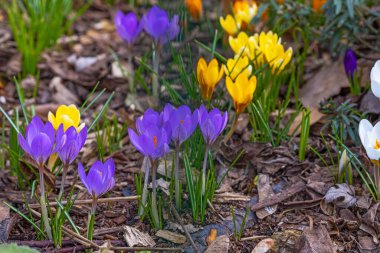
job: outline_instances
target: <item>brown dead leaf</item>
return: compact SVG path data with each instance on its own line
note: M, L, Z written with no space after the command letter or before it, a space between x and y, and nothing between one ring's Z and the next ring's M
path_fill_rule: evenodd
M320 102L324 101L324 100L340 93L341 88L350 86L344 70L344 65L340 62L335 62L330 65L327 65L321 68L306 84L306 85L301 88L299 94L302 104L306 107L314 108L318 108Z
M356 204L357 200L354 189L350 186L346 184L338 184L333 186L326 192L325 199L326 203L333 203L338 206L343 208L347 208Z
M320 227L314 229L310 229L308 228L304 229L303 234L300 238L296 245L296 251L294 252L303 253L309 253L313 252L324 253L334 253L336 252L333 246L332 240L331 239L327 230L324 226L320 226Z
M217 230L213 228L210 230L210 234L209 234L206 239L207 245L211 245L212 242L216 239L217 235Z
M0 242L4 242L8 240L9 232L10 234L10 229L12 226L12 220L10 217L10 212L9 207L4 204L2 200L0 200Z
M50 81L49 88L53 90L53 99L59 104L78 104L79 100L77 96L67 88L66 87L62 82L62 78L57 76Z

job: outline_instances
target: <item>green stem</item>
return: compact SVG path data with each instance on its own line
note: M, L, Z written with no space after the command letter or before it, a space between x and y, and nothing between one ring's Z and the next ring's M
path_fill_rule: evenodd
M60 190L58 198L60 201L62 197L63 196L65 183L68 169L69 168L69 164L65 164L63 168L62 177L61 181Z
M135 93L134 82L134 68L133 64L132 47L130 46L128 46L128 62L129 70L130 70L128 74L129 90L130 93Z
M94 226L95 217L97 202L97 200L94 194L93 196L92 207L90 212L88 216L87 233L87 238L90 240L92 240L93 236Z
M146 165L144 173L145 173L144 178L144 183L143 188L141 201L141 205L139 210L139 214L137 214L141 217L143 216L146 205L147 200L148 188L148 184L150 168L153 164L151 159L150 161L150 167L148 164Z
M175 192L176 208L179 209L180 209L181 203L180 189L179 170L179 161L180 145L178 141L175 146L175 159L174 174L175 188Z
M157 194L156 190L157 186L156 175L157 168L156 163L158 164L158 162L156 161L153 166L152 173L152 211L154 222L156 225L156 227L159 227L160 225L158 212L157 203Z
M154 47L153 52L153 65L152 86L153 96L158 98L159 96L159 83L158 79L159 73L160 53L160 46L158 43L154 43L153 46Z
M43 165L39 167L40 183L40 187L41 199L40 201L41 205L41 209L42 217L47 235L49 240L53 240L50 224L49 222L47 209L46 205L45 194L44 177L43 171L44 169L44 167Z
M202 177L202 194L204 197L205 192L206 182L206 175L207 165L209 150L209 145L206 144L206 148L204 158L203 164Z
M226 142L231 138L235 131L237 126L239 115L240 117L240 114L236 114L235 119L231 127L229 132L228 133L225 137L223 141L224 143L228 143Z

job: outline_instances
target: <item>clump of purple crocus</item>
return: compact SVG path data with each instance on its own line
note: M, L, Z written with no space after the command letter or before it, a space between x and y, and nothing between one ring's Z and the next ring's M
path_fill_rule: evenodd
M153 51L153 65L152 84L153 96L158 97L159 93L159 85L158 81L159 71L159 63L161 47L178 36L180 29L179 24L179 20L178 15L174 15L170 20L168 13L164 10L154 5L142 18L141 22L144 30L148 34L152 37L154 50Z
M171 137L171 130L169 124L163 124L162 116L163 115L149 108L136 122L137 133L133 130L129 128L128 131L129 136L132 143L143 155L149 159L152 170L152 212L155 224L159 227L159 219L157 207L156 184L156 172L158 164L158 159L169 153L169 145ZM147 199L147 189L150 169L148 165L145 170L144 184L139 215L142 215L144 210Z
M179 168L179 159L180 145L192 135L198 124L198 114L197 110L192 113L190 107L183 105L177 108L173 107L171 104L167 104L163 111L163 120L165 124L169 124L172 133L171 135L171 139L174 143L175 149L174 177L175 185L175 194L176 206L179 210L181 201L180 191Z
M198 118L200 129L203 135L206 145L202 174L202 194L205 194L206 176L207 162L208 158L209 150L211 146L226 127L228 120L228 116L227 112L222 113L219 109L215 108L208 112L206 108L202 104L198 111Z
M355 54L353 50L352 49L348 49L345 54L344 60L344 64L346 75L352 80L354 76L354 74L357 68L357 59Z
M87 128L85 127L78 133L75 127L69 127L65 132L63 124L61 124L58 129L56 135L56 144L54 152L57 152L59 157L63 164L63 169L62 180L58 199L61 199L64 189L65 182L68 169L69 166L75 159L84 145L87 137Z
M134 92L134 73L133 64L132 60L133 60L132 48L135 41L141 32L142 30L142 24L138 22L138 18L134 12L129 12L128 14L124 14L122 11L118 11L115 17L115 22L116 30L120 37L127 43L128 55L128 65L130 69L130 73L128 73L129 88L130 92Z
M98 198L103 195L109 191L114 187L115 183L114 175L115 173L115 164L112 158L108 160L103 164L101 161L96 161L91 167L88 172L88 174L86 174L83 166L80 162L78 165L78 173L81 180L84 185L92 197L92 208L88 218L87 231L87 236L89 240L92 240L93 231L95 216L97 201Z
M42 218L44 222L45 229L49 240L53 240L46 205L45 195L44 178L44 165L51 154L52 154L55 141L55 131L51 123L47 122L45 125L42 121L38 116L34 116L32 120L27 127L25 133L25 139L19 132L18 136L18 140L19 144L24 151L37 163L39 169L40 181L41 204Z

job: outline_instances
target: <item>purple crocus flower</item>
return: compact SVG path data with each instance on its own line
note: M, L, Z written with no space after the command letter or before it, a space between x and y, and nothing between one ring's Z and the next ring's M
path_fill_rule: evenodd
M54 128L50 122L47 122L45 125L42 121L38 116L34 116L32 120L26 129L25 134L25 138L20 134L18 134L18 140L19 144L24 151L39 165L37 166L43 166L43 165L52 153L53 147L55 140L55 132Z
M112 158L108 160L103 164L101 161L96 161L91 167L86 175L83 165L79 161L78 168L78 173L82 182L90 194L96 199L110 190L114 187L115 183L114 175L115 173L115 164Z
M157 43L161 44L165 44L169 41L174 39L178 34L180 29L178 22L179 20L178 15L174 15L170 21L169 16L167 12L163 10L156 6L153 6L142 18L141 22L144 29L153 39Z
M128 131L130 139L132 143L143 155L148 157L154 160L163 156L169 151L169 144L171 137L171 132L169 124L163 124L163 115L151 109L148 109L143 116L139 117L136 122L136 126L138 133L133 130L129 128Z
M132 45L140 33L142 29L141 22L139 25L138 20L138 19L135 13L133 12L128 12L130 13L124 15L123 11L118 11L115 17L115 22L116 30L120 37L127 42L129 46L133 46Z
M225 128L227 124L228 118L227 112L222 113L219 109L215 108L209 112L206 109L203 105L201 105L198 111L198 119L201 131L203 135L207 145L210 145L214 143L214 142L224 129Z
M61 160L65 164L71 164L76 157L77 157L85 142L87 137L87 129L85 126L78 134L75 127L69 127L65 132L64 129L63 124L61 124L57 131L56 138L56 146L54 151L57 152Z
M171 104L167 104L163 111L163 119L166 124L169 124L171 131L171 139L176 143L180 145L187 139L191 136L197 126L198 122L198 112L195 110L192 114L189 106L183 105L177 108L173 107Z
M353 50L352 49L348 49L345 54L344 60L344 64L346 75L352 80L354 76L354 72L356 71L357 67L357 61L356 56Z

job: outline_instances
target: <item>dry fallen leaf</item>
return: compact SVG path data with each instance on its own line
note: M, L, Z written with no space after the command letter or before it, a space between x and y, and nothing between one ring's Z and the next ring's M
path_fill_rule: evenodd
M345 184L338 184L333 186L326 192L325 199L326 203L333 203L339 207L346 208L347 208L356 204L357 200L357 199L354 195L355 193L353 189L349 185Z
M320 69L318 73L314 76L300 89L299 94L300 99L302 103L305 107L318 108L320 102L324 101L324 100L340 93L341 88L350 86L344 70L344 65L340 62L336 62L330 65L327 65Z

